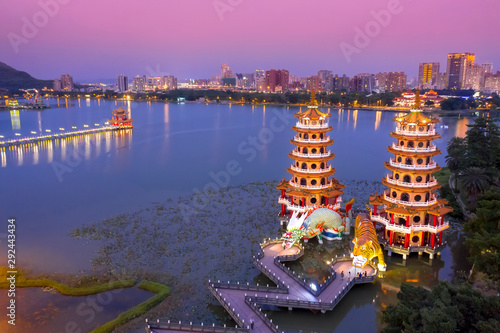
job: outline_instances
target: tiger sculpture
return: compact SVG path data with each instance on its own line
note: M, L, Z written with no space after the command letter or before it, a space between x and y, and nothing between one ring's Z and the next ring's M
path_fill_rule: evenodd
M357 217L354 224L355 235L353 240L354 248L352 253L353 261L353 266L363 268L368 262L370 260L376 256L378 257L378 267L380 271L385 271L386 269L383 252L377 238L376 232L372 221L364 213L362 219L360 214Z

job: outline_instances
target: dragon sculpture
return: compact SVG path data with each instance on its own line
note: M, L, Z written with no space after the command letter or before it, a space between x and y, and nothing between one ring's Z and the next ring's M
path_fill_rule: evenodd
M359 214L354 222L355 237L353 241L354 247L352 254L353 260L353 266L363 268L368 262L370 260L376 256L378 257L378 267L380 271L386 271L386 265L384 259L384 255L380 245L377 239L375 228L372 221L364 213L363 218Z
M322 236L326 239L341 239L343 234L349 234L350 228L350 223L352 220L352 214L351 210L354 198L346 204L346 214L344 217L338 212L330 207L320 206L305 212L299 217L299 212L293 212L287 227L287 232L282 235L283 245L289 248L293 246L298 240L303 239L306 241L317 236L320 244L322 243Z

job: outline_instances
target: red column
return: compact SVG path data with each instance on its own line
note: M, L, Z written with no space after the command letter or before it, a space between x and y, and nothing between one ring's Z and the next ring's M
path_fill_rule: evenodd
M431 247L433 248L435 247L436 235L435 233L432 234Z
M405 242L404 247L407 248L408 248L409 244L409 238L410 234L408 233L406 233L405 236Z
M439 237L439 243L438 241L439 246L442 245L442 238L443 232L440 232Z
M293 200L293 196L290 196L290 201L292 206L294 204Z
M305 198L302 198L302 207L305 207Z
M425 232L426 231L423 231L421 237L421 244L419 245L424 246Z
M437 217L438 216L434 215L434 222L433 226L435 227L437 224Z
M335 196L334 201L334 206L337 202L338 196Z
M445 215L441 216L441 225L444 225L444 216Z
M389 245L393 245L394 231L390 231L390 234Z
M393 214L392 212L391 217L390 223L393 224L394 224L394 212Z
M377 215L377 205L374 205L374 215Z
M284 198L285 196L285 190L282 189L281 192L281 198Z
M406 227L409 227L409 222L410 216L407 216L406 221Z
M327 196L325 199L325 205L328 206L329 202L328 203L329 199Z

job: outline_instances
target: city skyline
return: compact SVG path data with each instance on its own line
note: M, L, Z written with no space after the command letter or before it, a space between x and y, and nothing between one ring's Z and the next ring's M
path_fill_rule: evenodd
M478 55L476 63L500 63L500 54L492 42L500 24L494 18L498 2L490 0L475 3L471 10L473 15L481 15L481 20L470 20L471 11L463 11L464 1L443 0L429 4L407 0L373 1L361 0L354 4L319 1L313 2L276 0L270 3L262 1L193 0L188 3L179 1L156 1L139 7L113 1L99 3L98 12L92 8L98 4L93 0L84 4L65 0L47 0L42 2L32 1L10 7L0 15L0 26L5 33L0 52L0 61L40 78L52 79L63 73L70 73L80 82L91 80L111 79L122 73L130 77L140 74L153 74L173 75L182 80L189 78L207 78L219 72L220 64L227 63L238 73L252 72L256 69L284 68L299 76L310 76L323 69L352 76L358 73L405 72L409 78L418 77L418 63L439 62L444 69L448 53L472 52ZM118 16L138 18L118 26L115 22ZM173 11L190 15L168 15ZM421 17L427 18L422 25Z

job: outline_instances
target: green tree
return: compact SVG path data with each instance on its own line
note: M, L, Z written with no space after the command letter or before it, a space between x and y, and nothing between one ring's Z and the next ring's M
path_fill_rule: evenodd
M471 260L475 263L475 268L484 273L490 278L498 283L500 280L500 192L497 190L491 190L484 193L480 198L476 212L476 217L468 221L465 225L465 230L473 236L466 239L466 245L468 248L471 256Z
M466 192L469 196L470 202L474 205L476 202L478 195L481 194L490 187L492 182L492 178L486 169L475 167L466 168L460 178L462 187Z
M459 174L466 166L466 156L467 150L466 139L458 137L453 137L448 143L447 147L447 151L448 155L446 157L446 162L449 169L453 172Z
M455 285L446 281L441 281L431 292L423 288L403 283L397 296L399 301L397 305L389 305L382 314L382 321L388 324L383 331L387 333L406 332L418 333L472 332L498 332L500 327L499 317L500 307L500 299L496 297L484 297L479 292L474 290L467 284Z

